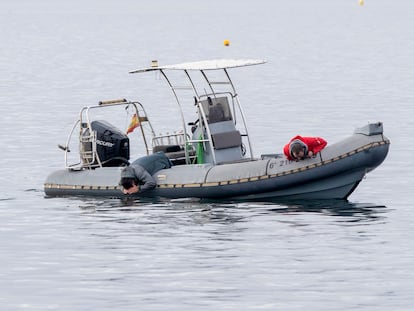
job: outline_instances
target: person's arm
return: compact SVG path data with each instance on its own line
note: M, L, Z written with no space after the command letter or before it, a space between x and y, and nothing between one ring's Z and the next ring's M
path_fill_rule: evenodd
M141 192L155 188L156 184L156 180L141 166L133 166L136 178L143 184L139 186L139 192Z
M311 156L315 155L323 149L324 149L327 144L327 141L324 139L320 137L314 137L308 144L309 150L308 154L311 158Z
M285 155L287 159L291 161L294 160L291 155L289 151L289 146L290 144L289 143L285 145L283 149Z

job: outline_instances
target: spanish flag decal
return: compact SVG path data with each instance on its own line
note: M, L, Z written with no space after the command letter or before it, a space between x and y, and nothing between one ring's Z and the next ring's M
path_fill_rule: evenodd
M132 118L126 132L126 134L128 134L134 131L134 129L140 126L140 124L137 114L135 113L132 117Z

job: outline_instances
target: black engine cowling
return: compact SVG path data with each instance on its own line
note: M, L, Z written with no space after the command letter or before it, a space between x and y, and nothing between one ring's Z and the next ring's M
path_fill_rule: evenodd
M92 131L96 132L96 152L101 162L102 166L111 167L127 164L130 157L129 139L127 135L108 122L103 120L98 120L91 122ZM82 140L81 147L82 152L81 155L83 163L91 166L95 166L98 164L98 160L95 155L95 158L93 162L90 155L92 150L92 142L88 142L86 138ZM88 127L86 128L82 134L83 138L90 136Z

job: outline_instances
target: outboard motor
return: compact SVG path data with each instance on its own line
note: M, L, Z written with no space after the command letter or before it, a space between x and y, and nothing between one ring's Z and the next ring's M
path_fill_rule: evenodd
M96 153L103 166L109 167L120 166L124 164L127 164L130 157L129 140L128 136L111 124L106 121L101 120L97 120L90 123L93 132L96 132ZM98 166L99 163L97 157L93 157L92 150L92 138L87 127L82 134L81 145L81 158L84 164L90 166Z

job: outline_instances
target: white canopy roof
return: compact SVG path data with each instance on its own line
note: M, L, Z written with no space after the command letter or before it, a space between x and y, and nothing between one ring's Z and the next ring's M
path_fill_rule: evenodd
M130 73L137 73L150 71L161 70L211 70L240 67L262 64L266 62L265 60L253 59L217 59L215 60L209 60L193 62L183 63L172 65L161 66L149 67L130 71Z

